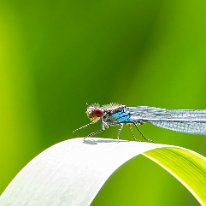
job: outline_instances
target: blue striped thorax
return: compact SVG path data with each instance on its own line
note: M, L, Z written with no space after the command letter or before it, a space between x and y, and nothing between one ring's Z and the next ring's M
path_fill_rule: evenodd
M120 112L119 112L112 114L112 116L116 122L117 123L125 123L129 121L130 120L130 116L129 113L124 112L126 111L122 111Z
M107 105L104 107L105 115L103 117L103 121L109 124L115 125L116 124L125 123L129 121L130 119L130 115L128 111L127 112L124 105L113 104L111 105Z

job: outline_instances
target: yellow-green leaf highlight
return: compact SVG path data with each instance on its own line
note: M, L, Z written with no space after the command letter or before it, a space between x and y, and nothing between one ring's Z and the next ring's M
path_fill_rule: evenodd
M158 164L166 170L182 183L195 197L199 202L202 205L206 205L206 158L195 152L188 150L180 148L174 148L170 147L172 148L165 148L157 149L144 153L144 157L145 156Z

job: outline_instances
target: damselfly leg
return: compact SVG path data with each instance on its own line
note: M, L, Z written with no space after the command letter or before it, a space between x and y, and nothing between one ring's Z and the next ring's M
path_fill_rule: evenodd
M131 124L129 124L129 127L132 135L135 141L141 142L140 141L140 140L135 137L133 129Z
M95 131L91 133L85 137L83 138L85 139L89 137L91 137L95 135L104 131L105 130L101 129L96 131Z
M154 141L144 136L144 135L141 131L137 125L138 124L133 123L133 124L136 128L139 133L140 133L144 140L145 140L149 142L153 142L154 144Z
M120 139L120 135L122 131L124 125L122 124L121 124L118 130L118 137L117 135L118 141Z

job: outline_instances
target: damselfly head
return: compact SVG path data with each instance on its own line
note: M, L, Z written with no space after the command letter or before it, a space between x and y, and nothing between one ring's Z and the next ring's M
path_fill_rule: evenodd
M88 117L92 122L97 122L102 116L103 118L104 113L104 109L102 108L98 105L91 105L87 107L86 113Z
M105 112L103 108L101 108L98 104L94 104L92 105L88 105L87 108L86 113L88 117L91 121L91 122L78 128L72 132L75 132L82 129L87 127L90 126L95 123L99 120L100 120L101 117L103 117L104 113Z

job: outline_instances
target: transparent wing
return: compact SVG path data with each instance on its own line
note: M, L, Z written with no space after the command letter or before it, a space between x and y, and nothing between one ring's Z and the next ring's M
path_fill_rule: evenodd
M149 122L157 126L175 131L180 132L195 134L206 135L206 110L193 110L185 109L171 110L159 108L150 107L146 106L141 106L139 107L129 107L127 108L131 115L131 121L138 122Z

